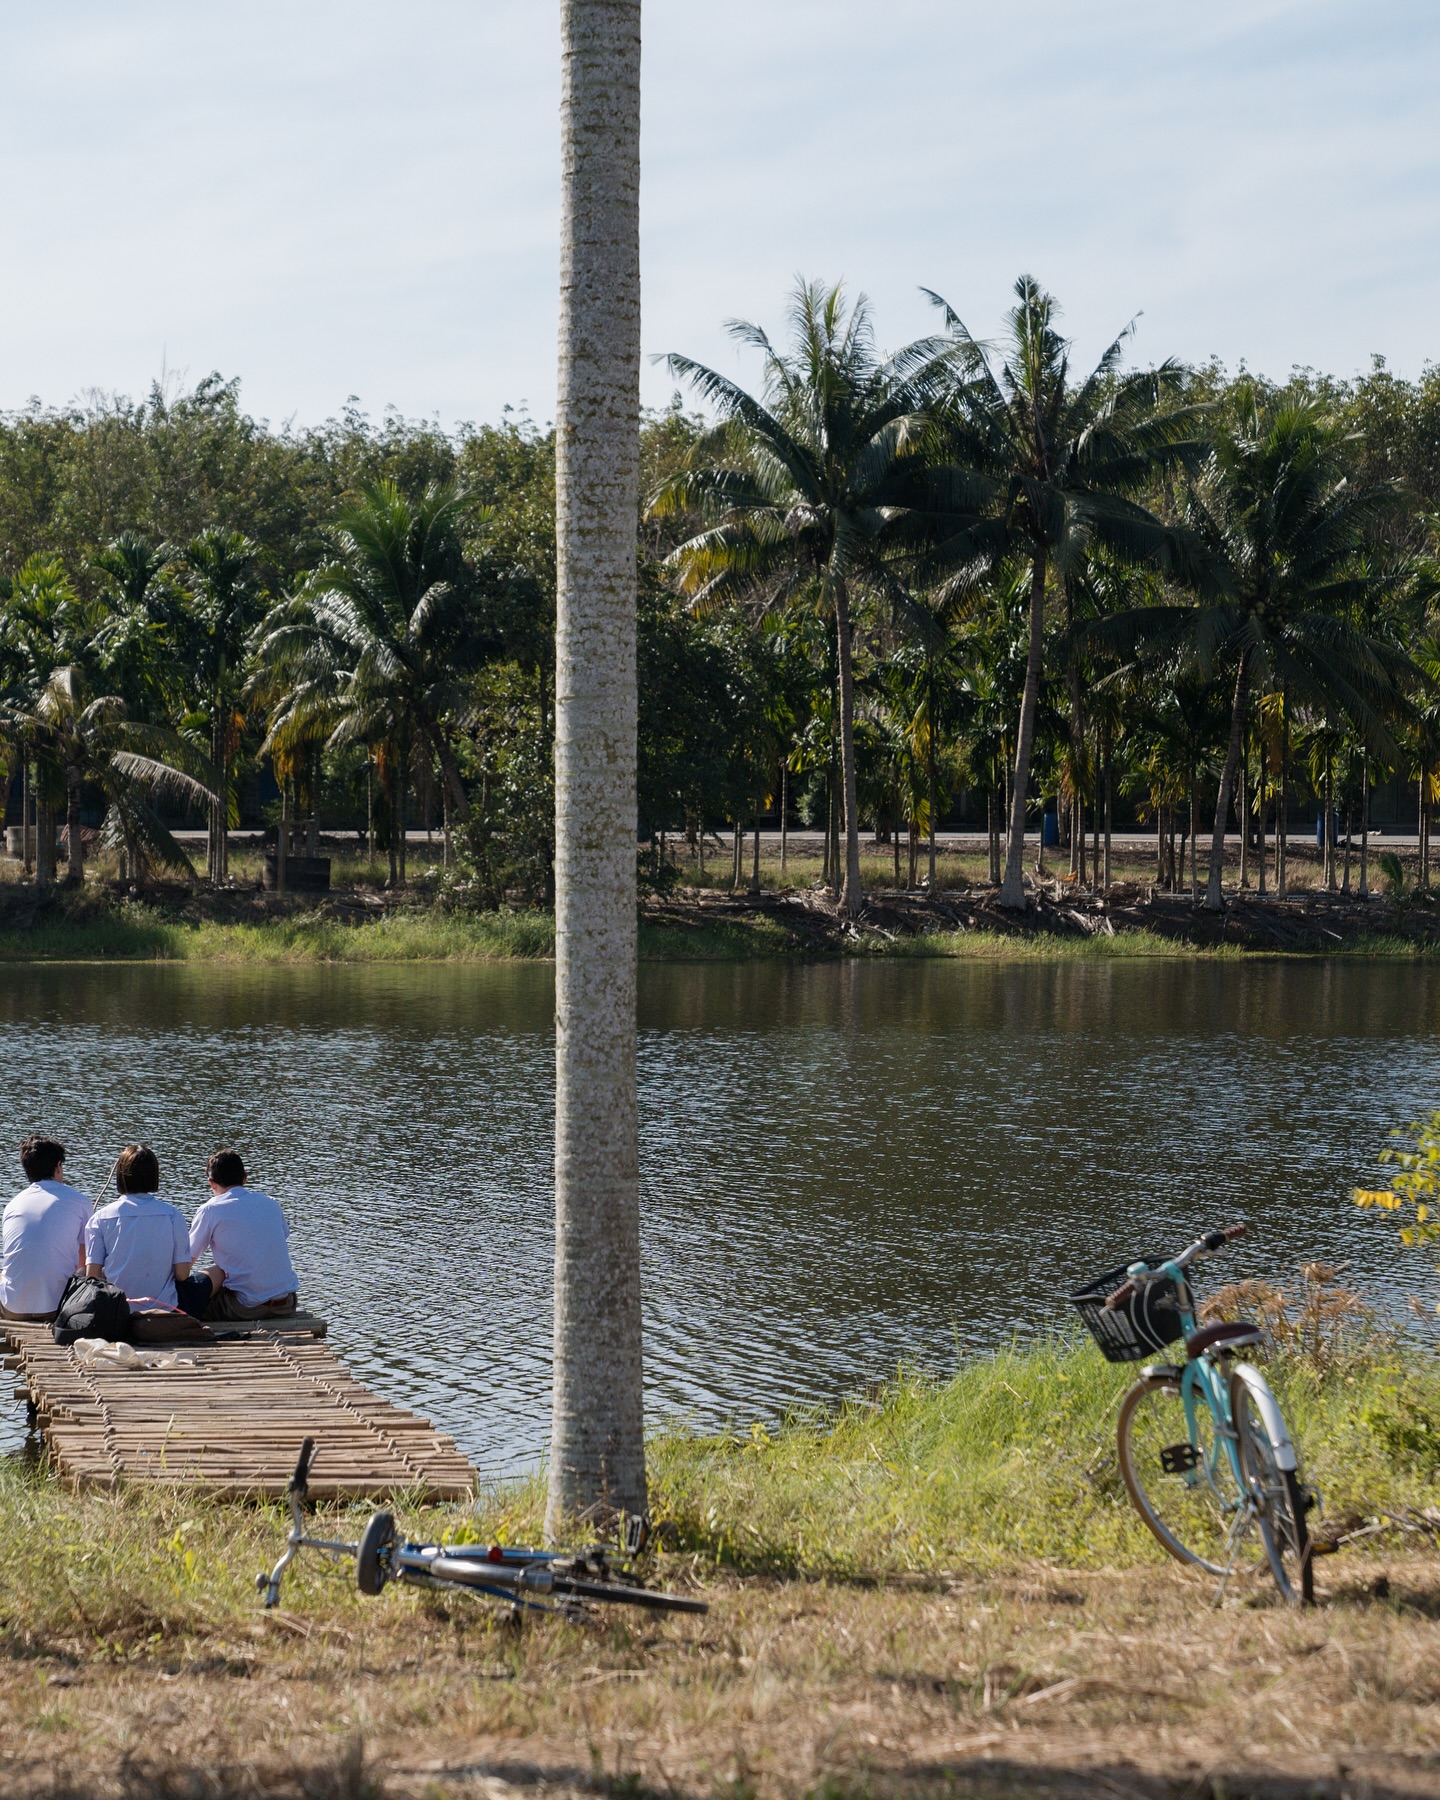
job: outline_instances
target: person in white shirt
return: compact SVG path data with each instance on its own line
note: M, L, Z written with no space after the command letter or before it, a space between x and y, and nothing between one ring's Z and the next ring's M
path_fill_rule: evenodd
M90 1198L64 1181L65 1145L46 1136L30 1136L20 1145L20 1160L30 1185L9 1202L0 1221L0 1242L3 1246L3 1261L0 1265L0 1317L48 1323L54 1316L68 1279L84 1266L83 1233L91 1212Z
M133 1303L148 1299L174 1308L178 1304L176 1283L190 1274L189 1232L182 1213L156 1195L160 1177L158 1159L148 1145L126 1145L117 1160L114 1177L118 1199L96 1210L85 1226L86 1271L89 1275L106 1279Z
M207 1172L212 1198L201 1206L190 1227L189 1252L193 1263L209 1251L215 1265L194 1275L182 1291L182 1304L205 1319L254 1320L296 1312L298 1282L288 1250L289 1227L279 1204L270 1195L246 1185L246 1167L237 1152L229 1148L210 1157ZM207 1301L198 1284L208 1276L212 1291ZM194 1302L195 1295L203 1303L203 1311Z

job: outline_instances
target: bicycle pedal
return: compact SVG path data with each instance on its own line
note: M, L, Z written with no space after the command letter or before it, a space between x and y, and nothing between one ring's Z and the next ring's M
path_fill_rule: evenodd
M1188 1442L1164 1448L1160 1451L1160 1462L1163 1471L1168 1474L1184 1474L1193 1470L1201 1460L1201 1453L1197 1447Z

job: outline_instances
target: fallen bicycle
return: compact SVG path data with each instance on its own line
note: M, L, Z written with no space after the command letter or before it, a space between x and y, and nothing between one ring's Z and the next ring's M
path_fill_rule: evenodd
M399 1537L393 1515L386 1510L373 1513L357 1543L318 1538L306 1533L303 1509L316 1452L315 1439L306 1436L286 1490L292 1521L284 1553L272 1570L256 1577L267 1610L278 1605L284 1572L302 1547L355 1558L357 1583L362 1594L377 1595L393 1581L434 1590L461 1591L504 1603L517 1615L527 1610L583 1616L590 1602L617 1603L651 1610L701 1614L709 1612L705 1601L660 1592L640 1585L631 1565L645 1548L645 1521L628 1520L625 1552L617 1559L604 1545L571 1554L499 1545L415 1543Z

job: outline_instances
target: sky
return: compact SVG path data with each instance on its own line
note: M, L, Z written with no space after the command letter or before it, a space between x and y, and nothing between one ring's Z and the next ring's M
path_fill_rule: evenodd
M938 289L980 337L997 331L1017 275L1031 272L1058 297L1079 360L1092 360L1137 313L1136 360L1210 358L1280 376L1299 364L1351 377L1379 354L1406 376L1440 354L1440 7L1431 0L952 0L645 0L642 156L643 339L647 358L677 349L749 381L758 372L722 329L736 315L783 332L786 297L798 275L840 280L871 298L881 345L894 349L937 323L921 288ZM545 423L553 413L558 242L558 4L545 0L0 0L0 410L81 401L92 389L142 396L157 377L189 385L212 370L240 378L246 409L277 424L316 425L348 403L452 424L497 419L508 404ZM646 360L642 398L661 407L675 387L664 367Z

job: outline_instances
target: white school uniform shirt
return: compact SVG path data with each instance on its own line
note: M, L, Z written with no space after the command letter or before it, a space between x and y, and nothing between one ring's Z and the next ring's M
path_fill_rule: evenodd
M209 1249L217 1266L225 1272L225 1286L245 1307L255 1306L297 1291L299 1283L288 1251L289 1227L279 1203L262 1191L237 1185L205 1202L197 1212L190 1229L189 1256L195 1262Z
M3 1262L0 1266L0 1304L11 1312L41 1314L55 1311L67 1280L76 1270L85 1227L91 1215L91 1200L82 1192L62 1182L48 1179L30 1185L7 1204L0 1222L0 1239L3 1243Z
M173 1266L190 1262L188 1226L179 1210L152 1194L125 1194L94 1212L85 1228L86 1261L102 1266L106 1279L130 1298L151 1298L174 1307L178 1301Z

